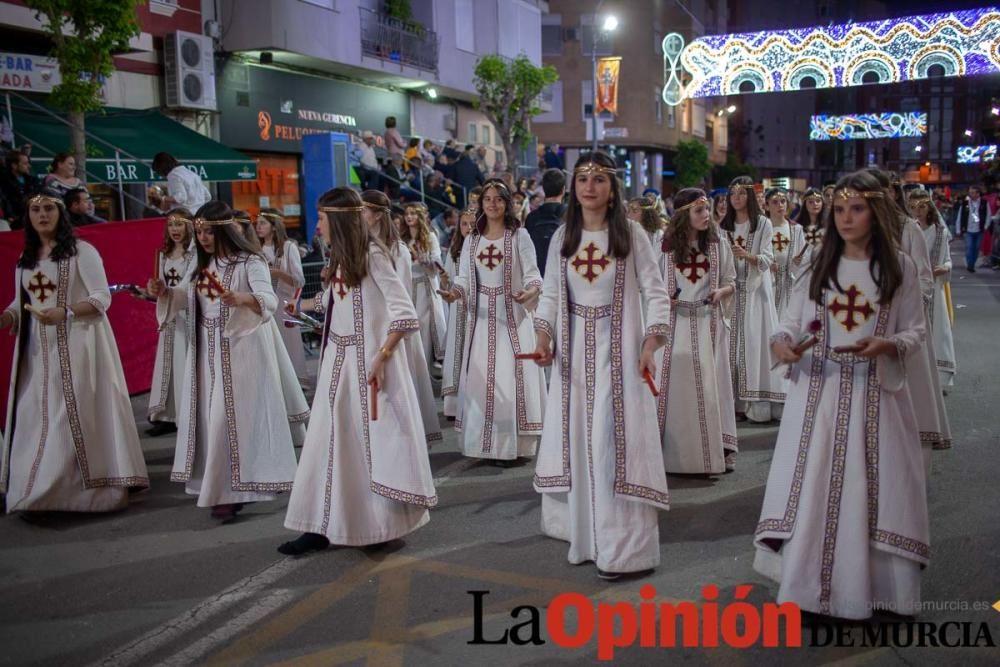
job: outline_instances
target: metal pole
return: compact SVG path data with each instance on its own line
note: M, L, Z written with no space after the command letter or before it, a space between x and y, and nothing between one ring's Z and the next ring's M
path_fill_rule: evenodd
M5 94L6 99L6 103L8 119L9 124L12 137L12 149L17 149L16 140L13 135L14 129L12 109L10 93Z
M597 127L597 59L596 55L597 35L598 26L597 24L598 16L595 12L592 33L593 37L592 42L592 130L592 153L596 152L598 148Z
M120 152L116 150L115 155L117 177L121 220L125 220L126 218L124 197L122 176L122 172L120 156Z

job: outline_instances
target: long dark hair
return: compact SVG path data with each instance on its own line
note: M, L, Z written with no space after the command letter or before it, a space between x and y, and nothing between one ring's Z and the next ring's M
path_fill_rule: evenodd
M369 208L376 217L376 223L371 228L372 235L379 239L387 249L391 258L399 257L399 243L401 239L399 228L394 224L391 218L391 201L384 192L376 190L367 190L360 194L365 206Z
M285 244L288 239L288 235L284 222L284 217L276 208L266 207L260 210L258 217L263 216L272 225L275 260L279 260L283 257ZM258 238L263 249L264 242ZM254 232L256 235L256 228Z
M215 241L214 255L224 254L231 259L245 261L246 257L239 258L238 255L256 255L263 258L259 250L250 243L240 227L239 223L232 222L225 224L210 225ZM201 206L195 214L196 228L200 219L208 222L234 219L234 211L224 202L213 200ZM207 268L213 256L205 251L200 243L196 243L197 257L197 264L192 273L192 280L196 280L202 271Z
M756 232L759 222L759 218L764 214L760 211L752 178L748 176L738 176L732 180L729 187L730 191L726 193L727 211L720 224L721 229L730 232L735 232L736 211L733 207L731 197L731 191L734 186L740 186L748 191L747 196L746 211L750 225L749 229L751 234Z
M685 206L706 197L705 192L698 188L683 188L674 197L674 213L666 230L661 249L666 253L672 253L675 264L682 264L687 262L693 253L690 246L689 237L691 227L690 218L691 208L680 210ZM709 252L708 245L718 239L714 223L710 216L709 225L705 230L697 232L697 247L699 252L707 256ZM705 204L711 210L714 206L713 202L709 201Z
M521 226L521 222L517 216L514 209L513 195L505 182L498 178L491 178L483 184L481 193L477 202L477 216L475 226L476 231L480 234L484 233L488 224L483 208L483 199L487 190L492 189L502 198L505 204L504 217L504 225L506 229L515 230Z
M814 187L810 187L803 193L802 202L799 212L794 221L807 230L813 227L819 226L822 224L826 207L826 202L822 198L822 192L818 189ZM809 212L806 200L811 197L819 197L823 203L823 205L818 215L813 219Z
M835 200L841 190L851 190L861 193L879 193L864 199L871 213L871 240L872 254L869 264L869 273L879 289L879 303L884 305L890 303L896 291L902 284L903 276L896 243L892 233L896 212L889 197L885 193L878 179L868 171L862 169L839 179L834 192ZM833 210L826 218L825 236L818 255L812 263L812 272L809 289L809 297L815 302L820 303L824 290L832 286L842 294L844 290L837 280L837 272L845 244L836 227Z
M59 217L55 231L55 242L49 256L52 261L56 262L75 256L77 252L77 238L65 207L60 200L56 206ZM29 269L35 268L38 264L42 243L41 237L30 222L30 216L31 200L29 199L24 207L23 222L25 240L23 250L17 264L19 267Z
M476 227L477 213L476 209L472 208L467 208L461 212L458 223L452 234L450 245L448 251L453 261L457 265L459 261L464 243L466 237L461 234L461 219L467 215L473 219L470 227L470 235L472 229Z
M913 212L913 217L922 225L926 223L929 226L941 226L942 224L940 213L933 201L930 193L925 190L917 188L910 191L907 200ZM927 220L921 220L916 213L916 202L922 202L927 204Z
M874 177L883 190L892 189L894 193L893 197L889 199L891 207L894 211L894 215L891 223L890 221L892 234L897 242L901 241L903 226L908 213L899 204L896 199L892 173L873 166L861 170Z
M194 238L194 232L191 212L187 208L181 207L176 207L169 210L166 216L167 220L164 226L163 243L161 250L164 255L168 255L173 251L175 244L170 235L169 228L169 222L172 217L185 220L185 235L181 242L182 248L186 253Z
M583 227L583 211L576 194L576 171L587 163L592 163L596 166L608 169L617 169L617 165L607 153L600 151L595 151L579 158L574 167L574 174L571 180L568 204L565 215L566 230L561 251L562 256L568 258L576 253L581 243ZM619 259L627 258L631 250L631 231L622 184L615 174L610 177L611 187L611 198L607 213L609 246L607 255Z
M339 267L342 281L349 287L357 287L369 273L369 260L370 246L374 244L388 253L381 242L371 231L361 217L360 209L363 205L362 197L353 189L348 187L336 187L321 195L318 202L318 208L331 207L342 208L357 207L359 211L323 211L329 223L330 238L329 273L331 277Z

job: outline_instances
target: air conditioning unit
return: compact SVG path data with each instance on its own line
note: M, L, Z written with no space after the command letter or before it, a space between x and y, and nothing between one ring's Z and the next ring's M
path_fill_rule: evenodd
M457 120L456 115L454 111L450 111L442 117L443 123L443 129L446 131L453 132L454 133L457 129Z
M194 33L179 31L165 36L164 41L165 93L166 107L206 110L217 110L214 55L214 45L211 37Z

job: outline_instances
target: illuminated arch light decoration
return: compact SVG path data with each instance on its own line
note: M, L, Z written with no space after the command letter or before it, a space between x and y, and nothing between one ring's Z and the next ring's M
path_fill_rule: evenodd
M810 140L818 141L833 140L879 139L926 136L927 131L927 114L923 112L908 112L835 116L827 115L816 115L811 117L810 126Z
M959 146L957 149L957 162L961 164L973 164L983 162L991 162L996 159L998 150L998 145L980 145L978 146Z
M818 88L848 87L868 83L890 83L927 77L930 69L937 66L945 76L958 77L1000 72L1000 9L989 8L897 18L870 22L798 29L699 37L685 48L680 35L673 33L664 38L664 101L675 106L686 98ZM690 83L682 86L683 70L691 75Z

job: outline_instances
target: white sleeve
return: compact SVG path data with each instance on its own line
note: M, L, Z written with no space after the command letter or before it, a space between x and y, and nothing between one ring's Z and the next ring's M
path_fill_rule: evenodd
M560 282L563 278L562 274L561 253L565 232L565 225L559 227L553 235L550 241L546 263L546 271L541 296L535 311L533 324L536 331L544 331L556 344L556 326L558 313L560 293Z
M294 283L293 287L297 289L303 287L305 283L304 273L301 260L301 256L295 243L290 241L286 241L283 253L286 259L286 265L288 273L292 276Z
M86 242L78 241L76 258L79 275L88 295L85 300L96 308L99 315L103 315L111 304L111 296L102 260L95 247ZM66 306L73 305L67 302Z
M631 224L632 238L632 254L638 285L641 292L642 302L645 306L644 321L646 325L644 337L655 336L665 336L669 333L670 311L670 300L648 236L636 222Z

